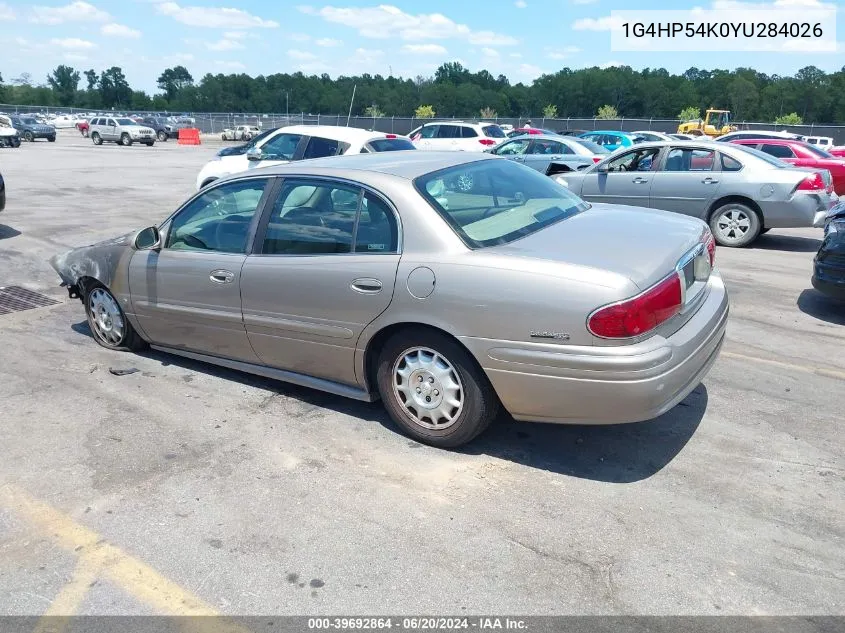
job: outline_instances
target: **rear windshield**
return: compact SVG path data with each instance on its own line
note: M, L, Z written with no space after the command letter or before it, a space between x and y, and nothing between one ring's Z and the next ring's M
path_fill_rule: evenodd
M481 248L505 244L530 234L588 208L589 205L558 183L537 171L506 160L481 160L440 170L417 178L414 182L418 191L447 222L470 248Z
M482 126L482 130L487 137L498 138L506 138L505 132L497 125L486 125Z
M807 149L819 157L824 158L834 158L834 156L828 152L822 149L811 144L807 144L806 147Z
M610 150L605 147L586 139L576 138L572 138L573 141L586 148L590 151L595 154L609 154Z
M368 145L371 150L375 152L399 151L406 150L412 150L416 148L410 140L406 138L386 138L369 141Z

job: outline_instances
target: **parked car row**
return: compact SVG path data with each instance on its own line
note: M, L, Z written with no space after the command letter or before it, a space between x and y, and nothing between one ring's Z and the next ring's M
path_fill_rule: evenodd
M45 139L50 142L55 142L57 134L55 126L40 122L36 117L28 115L0 115L0 130L7 130L4 132L0 132L0 139L7 146L18 147L21 139L32 143L38 139ZM13 140L14 134L8 131L10 128L16 131L17 141Z

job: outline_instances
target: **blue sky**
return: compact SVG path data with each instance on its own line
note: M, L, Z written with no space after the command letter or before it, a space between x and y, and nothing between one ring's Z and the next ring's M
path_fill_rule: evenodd
M403 76L430 75L443 62L457 60L474 71L483 68L506 75L513 81L530 81L543 73L561 69L626 64L635 68L662 67L678 73L692 66L711 69L749 66L766 73L791 74L810 63L830 72L845 64L845 46L840 42L838 52L731 53L713 52L701 53L611 52L609 20L611 10L684 8L759 9L783 5L836 7L842 3L819 0L777 0L746 2L731 0L666 1L644 0L479 0L374 1L186 0L85 0L43 1L0 0L0 70L6 82L26 71L39 83L60 62L80 69L122 66L132 86L155 92L156 79L164 68L182 63L198 79L207 72L245 72L252 75L299 71L329 75L367 73ZM845 39L845 10L837 18L838 39Z

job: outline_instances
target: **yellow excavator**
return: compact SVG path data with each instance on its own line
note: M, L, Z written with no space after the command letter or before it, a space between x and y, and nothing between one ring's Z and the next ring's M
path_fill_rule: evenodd
M737 130L737 127L730 124L730 110L724 110L708 109L703 120L699 119L691 120L683 122L679 125L677 133L695 136L706 136L714 138Z

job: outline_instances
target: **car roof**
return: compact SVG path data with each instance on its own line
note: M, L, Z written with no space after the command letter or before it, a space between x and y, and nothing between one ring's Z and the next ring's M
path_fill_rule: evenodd
M630 133L622 131L616 130L588 130L582 134L607 134L623 136L630 136Z
M349 143L362 142L375 138L385 137L386 133L350 127L338 126L310 125L293 125L279 128L278 132L300 134L308 136L318 136Z
M479 152L429 151L409 151L371 153L321 158L298 161L281 165L261 168L262 173L273 175L283 175L287 173L306 173L313 170L315 174L343 177L344 172L352 171L375 172L405 179L413 179L425 174L449 167L485 160L501 160L497 157Z
M740 144L762 143L769 144L797 144L806 145L806 142L796 138L785 138L781 137L773 138L762 137L758 138L750 138L736 139L735 143Z

